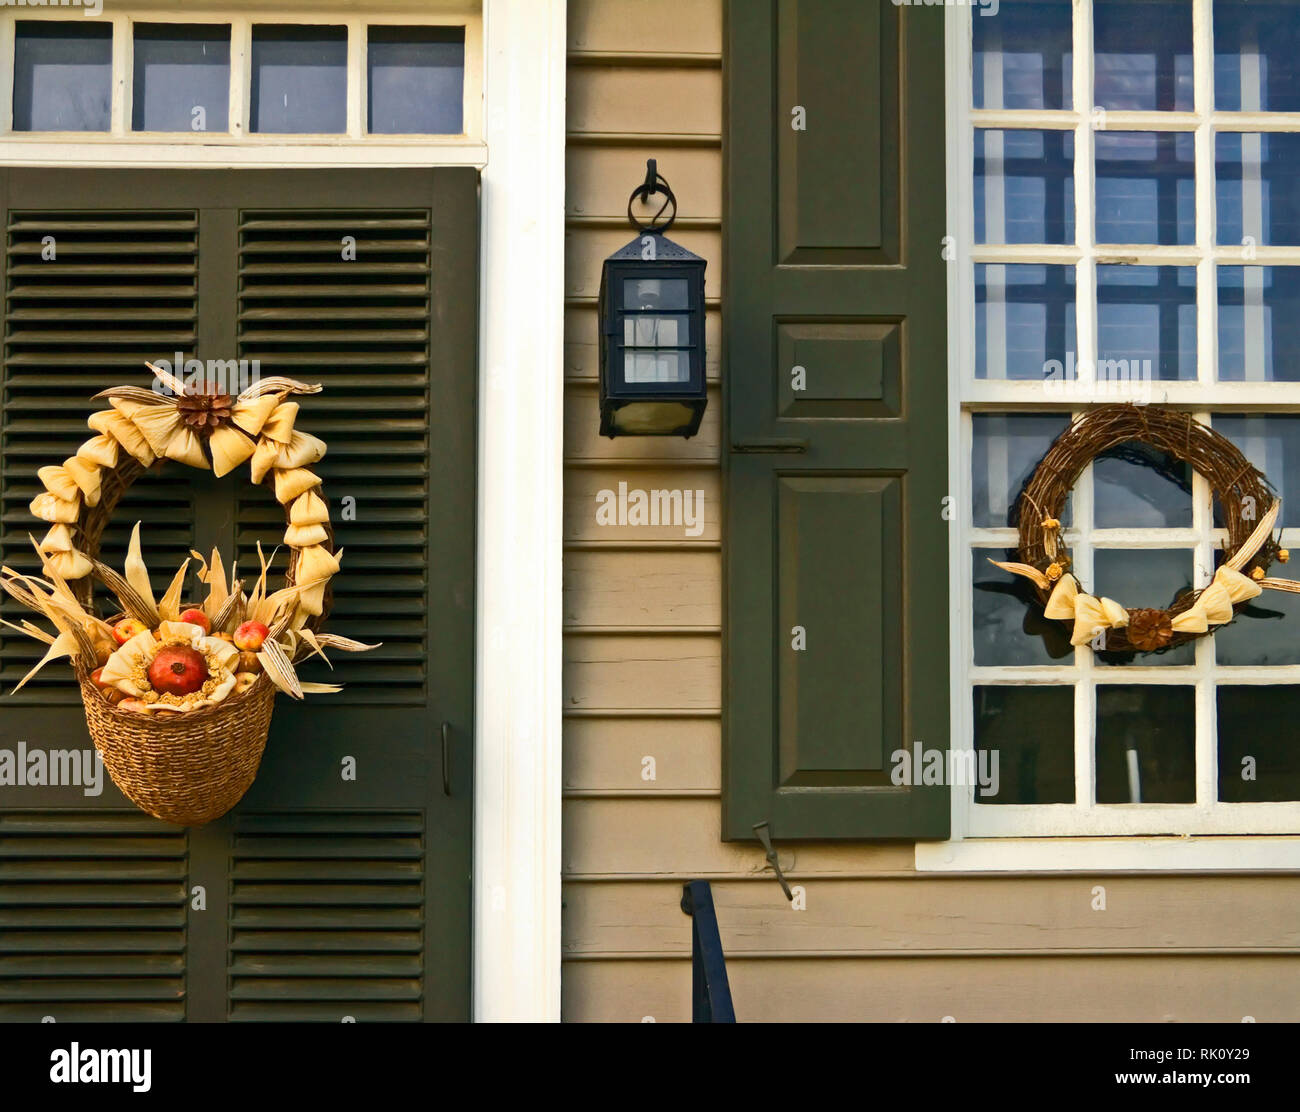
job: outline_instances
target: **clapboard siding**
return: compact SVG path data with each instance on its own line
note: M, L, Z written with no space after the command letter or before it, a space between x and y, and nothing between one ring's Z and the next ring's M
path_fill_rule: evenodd
M573 1021L690 1019L689 922L678 907L682 880L712 879L738 1017L744 1020L1170 1020L1300 1019L1300 876L918 875L911 844L847 843L777 844L783 869L805 892L807 911L791 910L757 846L721 842L721 700L720 397L714 388L701 434L693 440L601 439L597 430L596 296L602 259L631 236L623 221L627 197L653 156L681 199L680 240L709 259L708 378L720 381L722 311L721 0L571 0L566 349L565 638L563 1015ZM704 490L704 531L692 539L679 527L598 526L595 497L622 482L632 487ZM1106 910L1093 910L1095 886L1105 887Z

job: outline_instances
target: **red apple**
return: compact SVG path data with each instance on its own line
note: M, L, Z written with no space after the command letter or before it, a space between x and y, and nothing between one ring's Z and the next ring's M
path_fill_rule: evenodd
M148 629L139 619L127 618L118 622L113 628L113 636L118 645L122 645L138 634Z
M270 630L265 624L255 621L246 621L238 627L234 635L234 644L242 651L256 652L261 649L265 640L269 636Z
M133 712L140 712L142 713L146 711L146 705L142 700L134 698L124 698L117 704L118 710Z
M91 678L94 685L102 690L112 689L112 685L104 683L102 679L103 666L94 670L91 674Z
M190 608L181 613L179 621L183 623L187 623L197 625L203 630L205 634L209 633L211 629L211 623L207 616L202 610L195 608Z
M148 679L154 690L162 694L187 695L199 689L207 679L209 674L206 662L202 654L187 646L179 645L168 645L158 651L148 669Z

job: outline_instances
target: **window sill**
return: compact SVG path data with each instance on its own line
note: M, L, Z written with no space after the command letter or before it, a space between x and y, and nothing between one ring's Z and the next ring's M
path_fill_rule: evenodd
M991 838L915 843L915 868L921 872L1006 872L1245 872L1300 871L1300 836L1180 836L1176 837L1046 838Z

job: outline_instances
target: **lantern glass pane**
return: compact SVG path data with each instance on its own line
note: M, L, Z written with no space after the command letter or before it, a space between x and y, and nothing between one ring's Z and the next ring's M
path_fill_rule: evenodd
M654 348L688 346L691 342L688 316L641 315L624 317L624 343L626 347Z
M613 425L620 432L633 435L671 434L690 425L695 413L690 406L677 402L639 402L622 406L613 413Z
M687 383L690 378L690 352L678 350L626 350L624 354L624 380L628 383Z
M631 310L682 310L689 309L689 282L685 279L641 278L628 278L623 281L623 308Z

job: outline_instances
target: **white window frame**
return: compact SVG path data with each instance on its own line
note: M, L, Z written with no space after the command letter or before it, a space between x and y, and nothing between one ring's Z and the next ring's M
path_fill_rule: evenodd
M471 145L415 140L404 146L330 136L329 144L258 143L252 136L224 146L219 159L204 161L195 145L105 141L45 144L38 151L0 135L0 165L306 167L474 164L481 169L479 387L473 874L473 1016L480 1021L559 1021L561 995L561 756L564 239L567 0L483 0L479 48L466 47L467 88L471 64L482 69L476 117L482 121L482 142ZM414 12L442 11L441 0L391 0L385 6L406 23ZM248 16L252 3L239 8L187 13L205 22ZM330 12L330 0L320 0L310 11ZM452 0L448 8L462 15L468 5ZM340 3L340 17L357 5Z
M358 15L353 5L334 7L327 1L307 9L232 10L221 6L176 9L142 3L120 12L107 0L102 16L92 17L73 7L0 7L0 138L8 165L43 165L55 157L62 165L91 166L111 164L121 159L142 160L169 167L342 165L358 159L357 147L365 148L365 162L378 165L485 165L487 148L483 140L483 20L479 4L453 0L419 6L396 0L376 5L375 13ZM113 27L111 119L109 131L13 131L13 66L16 22L39 20L77 24L109 22ZM464 27L465 59L463 90L463 133L456 135L417 134L393 135L367 133L367 27L377 25ZM347 114L344 134L275 134L250 132L251 48L254 24L341 25L347 28ZM134 25L138 23L230 24L231 44L228 126L227 131L180 132L132 131Z
M973 528L969 500L973 413L984 411L1082 412L1085 407L1054 403L1038 381L975 380L974 266L978 263L1049 263L1078 265L1077 289L1095 289L1096 266L1115 260L1141 264L1197 267L1198 380L1152 383L1151 402L1187 406L1203 422L1215 411L1300 412L1300 383L1212 381L1217 358L1215 263L1300 264L1300 247L1214 246L1214 131L1300 130L1300 113L1220 112L1213 110L1212 0L1194 0L1194 110L1189 112L1087 111L1092 102L1092 0L1074 0L1073 110L977 110L970 107L973 9L963 4L946 8L948 218L957 257L948 269L950 397L950 489L959 493L950 539L952 748L961 754L973 751L972 684L983 682L1075 684L1075 804L976 806L968 789L952 787L952 837L944 843L917 843L916 866L924 870L1218 869L1300 869L1300 803L1217 803L1217 751L1214 724L1214 675L1249 684L1300 683L1300 667L1215 667L1213 637L1196 641L1196 663L1189 667L1103 668L1093 660L1089 646L1077 650L1072 667L982 668L973 665L971 553L974 548L1015 548L1016 530ZM1094 805L1092 679L1103 673L1111 682L1194 685L1197 707L1195 804ZM1076 244L1050 247L975 245L972 197L974 127L1073 130ZM1153 247L1098 245L1093 242L1094 130L1127 131L1180 130L1194 134L1197 236L1194 245ZM1149 548L1185 545L1193 549L1197 586L1207 585L1224 532L1211 527L1208 487L1198 474L1193 481L1193 526L1184 530L1092 530L1090 467L1074 491L1075 528L1064 531L1067 545L1078 548L1077 570L1085 583L1092 580L1090 538ZM1096 365L1096 298L1080 296L1076 313L1078 363ZM1282 543L1300 548L1300 530L1287 530Z

